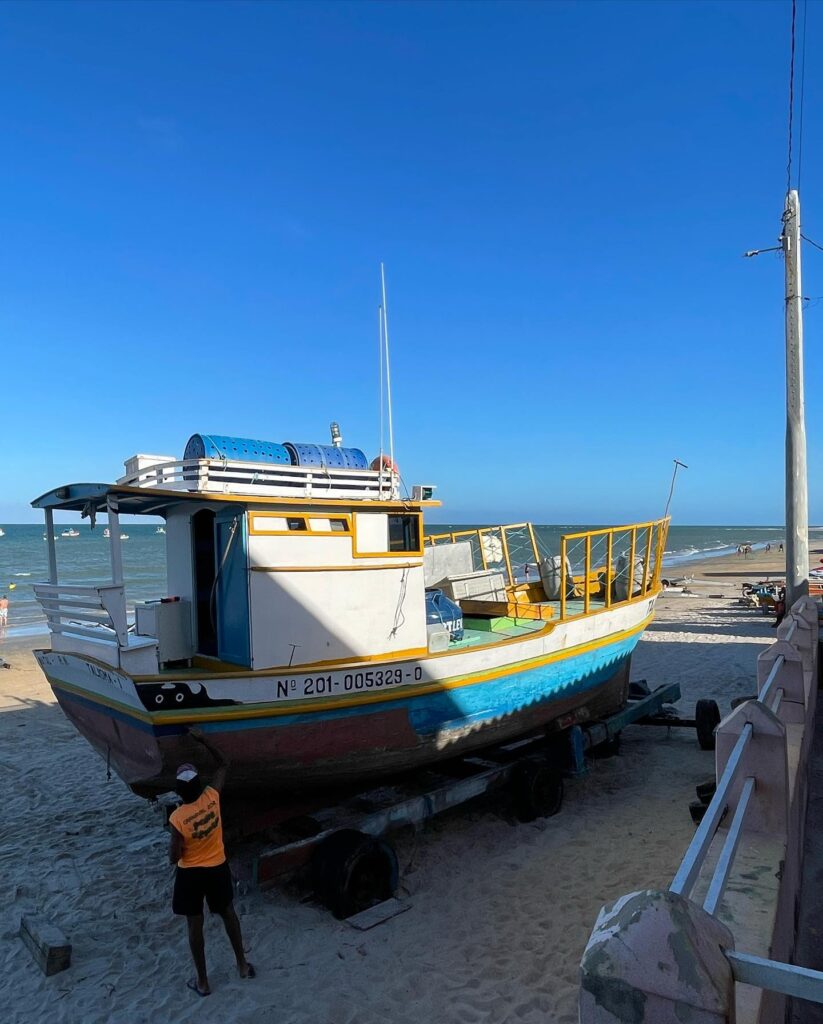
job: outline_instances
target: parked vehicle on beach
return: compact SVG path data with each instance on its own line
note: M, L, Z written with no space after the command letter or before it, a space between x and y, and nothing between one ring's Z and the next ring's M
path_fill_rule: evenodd
M137 794L149 795L173 788L175 766L196 756L190 729L197 726L233 762L232 783L237 789L294 787L368 778L452 757L540 728L555 730L616 710L627 700L631 654L654 613L669 519L566 534L555 552L541 550L531 523L424 536L424 515L436 505L430 486L418 486L404 499L397 467L380 458L370 465L360 449L329 446L194 434L182 457L136 455L117 483L73 484L47 492L32 503L45 511L47 540L56 511L109 516L112 579L82 586L60 582L55 542L49 540L49 580L33 587L49 623L52 647L35 653L66 716ZM127 621L118 523L121 514L165 517L168 595L136 606L134 628Z

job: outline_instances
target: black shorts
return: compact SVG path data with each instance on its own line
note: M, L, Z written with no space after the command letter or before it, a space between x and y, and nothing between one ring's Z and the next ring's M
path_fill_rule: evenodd
M178 866L176 870L172 906L175 915L196 916L202 915L204 896L211 913L223 913L233 901L233 886L231 873L227 862L217 866L182 868Z

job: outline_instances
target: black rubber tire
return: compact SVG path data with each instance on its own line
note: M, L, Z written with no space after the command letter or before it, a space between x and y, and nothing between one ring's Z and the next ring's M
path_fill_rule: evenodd
M707 805L698 800L690 802L689 809L692 820L695 825L699 825L703 818L707 809Z
M558 813L562 804L564 789L563 775L559 766L542 759L524 761L516 765L512 771L510 782L514 812L520 822L527 823L542 817L549 817Z
M330 836L320 844L314 854L311 866L312 881L317 898L339 919L346 918L391 897L397 889L399 874L397 855L392 845L384 839L372 837L353 829L341 829Z
M706 750L715 750L715 729L722 719L716 701L709 699L702 699L697 702L695 713L695 717L698 742L701 749Z
M697 798L704 804L708 805L711 801L716 791L716 782L713 776L712 778L696 785L695 789Z

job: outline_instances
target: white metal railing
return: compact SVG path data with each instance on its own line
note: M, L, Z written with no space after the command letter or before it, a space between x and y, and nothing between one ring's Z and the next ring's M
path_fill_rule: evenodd
M753 735L752 725L746 723L728 760L713 797L692 840L670 887L672 891L687 897L690 895L701 869L716 832L727 810L729 790L735 779L742 756Z
M385 471L295 466L266 463L255 463L218 459L192 459L158 463L142 468L138 472L119 478L117 484L132 487L203 492L242 493L291 497L319 497L377 499L398 499L400 494L400 482L398 474Z
M771 837L781 843L768 872L778 878L774 907L759 906L760 944L776 955L791 956L794 938L794 905L799 892L807 791L808 756L814 727L817 685L817 607L809 598L798 601L778 631L778 642L758 657L759 696L737 707L717 728L717 786L668 891L685 900L685 912L694 916L695 963L706 963L697 952L701 929L718 948L715 928L725 929L730 941L719 941L727 968L734 980L766 991L823 1003L823 972L735 951L736 938L751 943L751 936L732 936L725 922L746 920L742 907L749 896L736 891L734 912L721 906L740 845L747 833ZM583 958L580 1021L584 1024L606 1021L657 1021L657 1016L634 1016L638 1003L625 1000L632 1013L628 1016L601 1014L602 999L588 997L612 982L625 987L628 983L613 966L623 955L642 965L648 956L647 972L627 965L627 977L659 977L659 916L654 939L643 934L634 948L624 926L615 928L614 920L628 901L636 898L641 909L632 911L636 922L644 914L643 899L659 915L661 898L655 894L631 894L602 911ZM706 983L706 1003L692 993L683 996L689 1004L711 1009L705 1020L730 1022L735 1019L734 994L725 1010L716 1003L716 991L723 991L722 968L714 964L719 974ZM707 856L730 812L731 817L699 910L691 899L698 880L704 881ZM774 1002L765 1001L749 1005L747 1020L768 1024L777 1019ZM671 1004L675 1009L681 994L673 982ZM646 992L643 982L632 981L639 994ZM682 921L677 917L678 942L683 938ZM600 975L601 964L609 964Z
M115 584L97 585L77 585L37 583L33 587L36 598L43 610L52 633L66 634L118 644L124 647L128 645L128 629L124 586Z

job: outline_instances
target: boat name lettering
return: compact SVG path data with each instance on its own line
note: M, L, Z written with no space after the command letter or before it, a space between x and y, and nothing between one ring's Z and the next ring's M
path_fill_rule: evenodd
M110 685L122 690L123 686L118 678L107 671L92 663L85 663L89 673L105 681Z
M277 699L288 699L324 696L392 687L405 683L418 682L423 679L423 669L419 666L395 666L358 671L328 673L295 679L277 681Z

